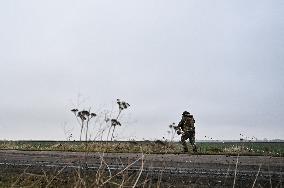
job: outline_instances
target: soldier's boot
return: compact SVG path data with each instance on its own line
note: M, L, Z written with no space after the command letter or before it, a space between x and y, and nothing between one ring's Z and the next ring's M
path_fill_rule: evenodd
M193 152L197 152L197 148L196 145L193 145Z
M188 148L186 144L184 145L183 146L183 152L187 153L188 152Z
M182 140L181 142L183 146L183 152L188 152L188 149L187 144L185 140Z

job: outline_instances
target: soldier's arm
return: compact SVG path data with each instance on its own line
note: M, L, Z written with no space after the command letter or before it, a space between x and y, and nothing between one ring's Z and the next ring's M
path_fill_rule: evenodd
M184 118L182 118L180 122L179 122L177 127L182 127L184 123Z

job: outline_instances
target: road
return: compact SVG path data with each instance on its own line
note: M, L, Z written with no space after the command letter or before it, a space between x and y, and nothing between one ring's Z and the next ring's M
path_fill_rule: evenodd
M81 168L96 171L103 164L110 173L125 170L136 172L140 171L142 166L143 175L151 176L154 179L162 178L164 183L168 185L170 184L176 187L186 187L189 185L196 185L196 187L232 187L234 180L238 187L252 187L252 185L263 187L280 187L284 185L283 177L284 157L256 156L236 156L214 155L200 155L178 154L152 154L130 153L94 153L66 152L42 151L28 151L0 150L0 168L13 168L24 169L27 167L31 167L35 169L50 168L59 168L63 167L71 169Z

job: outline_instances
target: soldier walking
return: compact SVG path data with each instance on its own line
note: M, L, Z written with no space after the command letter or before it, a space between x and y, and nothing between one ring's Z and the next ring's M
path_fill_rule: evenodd
M193 148L193 151L196 152L197 152L197 148L195 142L195 129L194 125L195 121L193 115L186 111L184 111L182 115L182 119L181 120L176 128L178 130L177 132L178 134L182 134L181 137L181 142L184 148L184 152L188 152L188 149L186 141L188 138Z

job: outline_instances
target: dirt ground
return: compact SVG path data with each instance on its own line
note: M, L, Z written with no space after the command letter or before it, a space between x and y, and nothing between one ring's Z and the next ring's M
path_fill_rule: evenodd
M61 176L71 177L72 169L82 169L87 176L91 176L96 173L101 166L105 166L105 171L114 174L125 171L131 174L140 174L139 178L144 184L137 185L137 187L166 187L233 187L234 183L236 187L283 187L284 183L283 177L284 157L256 156L237 156L215 155L200 155L178 154L146 154L116 153L92 153L41 151L28 151L0 150L0 182L7 182L9 176L19 176L27 171L31 174L39 174L52 171L58 172L59 169L63 169ZM65 178L66 187L68 184L68 178ZM119 187L114 184L112 187Z

